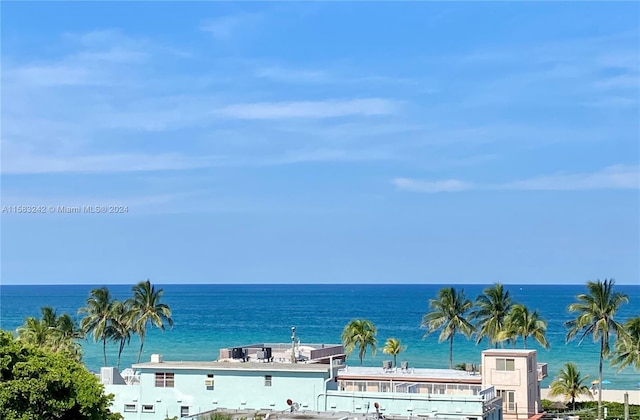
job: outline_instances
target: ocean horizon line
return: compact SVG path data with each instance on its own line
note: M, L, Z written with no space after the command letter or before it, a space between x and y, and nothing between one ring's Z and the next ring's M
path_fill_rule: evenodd
M543 287L566 286L579 286L584 285L589 281L597 281L598 279L593 280L587 280L581 283L539 283L535 284L525 283L493 282L481 283L457 283L453 282L443 283L368 283L362 282L354 283L334 282L312 283L274 282L243 282L239 283L235 282L189 283L166 283L154 281L153 285L180 286L197 286L212 285L231 286L258 285L311 286L337 285L342 286L446 286L480 286L491 285L495 283L500 283L507 286L528 287L545 286ZM99 282L93 283L58 283L54 284L48 283L6 283L0 282L0 287L5 286L125 286L134 284L147 279L129 283L103 283ZM633 286L640 287L640 284L619 282L616 281L615 285L624 286Z

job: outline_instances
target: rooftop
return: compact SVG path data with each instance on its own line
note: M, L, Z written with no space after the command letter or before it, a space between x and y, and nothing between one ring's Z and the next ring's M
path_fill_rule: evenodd
M340 379L389 379L405 381L415 380L448 383L481 383L481 375L477 373L473 373L459 370L449 369L440 369L418 368L398 369L400 368L385 369L377 367L348 366L338 371L337 376Z

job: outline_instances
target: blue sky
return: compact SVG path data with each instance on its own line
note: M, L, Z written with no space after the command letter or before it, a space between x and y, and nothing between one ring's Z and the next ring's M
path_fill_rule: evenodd
M157 283L578 283L613 277L621 284L640 283L640 102L640 33L637 3L509 2L473 3L388 3L14 2L2 4L2 283L7 284L133 283L148 278ZM17 214L10 206L127 206L127 214Z

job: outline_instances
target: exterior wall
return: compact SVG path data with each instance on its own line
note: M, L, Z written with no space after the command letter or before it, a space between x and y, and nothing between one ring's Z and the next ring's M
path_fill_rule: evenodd
M323 392L325 381L328 377L328 372L315 372L218 370L191 370L151 369L141 374L140 385L105 385L106 391L115 395L113 410L122 413L125 420L144 419L156 419L162 416L181 416L181 407L188 407L189 415L218 408L239 409L257 409L288 410L287 399L291 399L300 404L300 409L316 410L317 395ZM155 372L167 372L176 374L174 387L155 387ZM208 374L214 374L214 386L211 391L205 384ZM124 412L125 404L136 404L136 412ZM153 412L141 412L144 405L153 406ZM271 375L271 386L265 386L265 375Z
M539 392L536 352L535 350L508 350L499 349L483 351L482 356L482 380L484 386L494 385L497 393L503 392L503 407L505 419L521 419L530 417L538 413L541 409L541 402ZM498 367L498 359L505 360L513 360L513 370L505 370ZM510 392L514 392L512 401L511 397Z
M484 410L485 401L482 395L472 396L444 396L398 393L349 392L339 391L328 391L326 397L326 407L320 407L321 411L345 411L355 413L370 413L375 412L374 404L377 402L380 406L381 413L388 415L432 417L433 418L465 420L471 418L490 420L502 420L500 403L499 399L493 410Z

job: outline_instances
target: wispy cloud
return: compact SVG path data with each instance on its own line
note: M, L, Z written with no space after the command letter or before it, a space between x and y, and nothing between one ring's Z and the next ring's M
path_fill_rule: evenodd
M474 188L472 184L459 180L454 179L431 181L418 180L409 178L395 178L392 183L399 189L408 191L428 193L453 192L465 191Z
M215 110L214 113L220 116L241 119L275 119L298 118L327 118L349 116L373 116L395 113L398 108L397 102L379 98L370 98L366 99L312 101L290 102L266 102L228 105Z
M245 31L256 25L261 19L260 15L247 13L238 13L240 14L228 15L206 20L200 27L201 31L208 33L215 39L219 41L225 41L229 40L234 36L241 31Z
M628 165L614 165L596 172L568 174L561 173L496 184L478 184L455 179L429 181L407 178L396 178L391 181L399 190L428 193L451 192L457 192L469 190L503 190L526 191L578 191L593 190L640 189L640 166Z
M13 153L10 159L3 159L3 163L1 168L2 174L36 174L59 173L102 173L148 171L159 171L192 169L210 166L219 159L215 157L189 157L178 154L112 154L59 156L28 154L30 153L19 154Z

